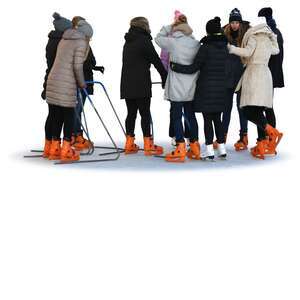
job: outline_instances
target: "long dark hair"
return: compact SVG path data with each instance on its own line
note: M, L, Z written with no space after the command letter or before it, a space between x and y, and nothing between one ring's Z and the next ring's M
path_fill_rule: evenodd
M242 41L244 36L246 32L250 27L250 26L248 22L242 23L244 22L241 22L238 30L237 41L237 46L240 47L241 47ZM226 36L230 44L234 43L233 42L232 31L230 23L224 27L224 33Z

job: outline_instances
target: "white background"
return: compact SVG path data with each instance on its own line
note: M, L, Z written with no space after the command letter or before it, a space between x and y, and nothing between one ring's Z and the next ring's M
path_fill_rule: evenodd
M131 300L150 299L231 299L279 299L300 300L299 185L299 94L298 24L299 12L293 5L294 1L118 1L53 1L10 1L2 3L1 30L1 125L0 276L0 300L71 299ZM58 166L39 160L24 160L22 156L32 148L41 148L44 137L43 127L48 107L40 98L45 68L45 48L48 33L52 28L52 14L55 10L67 17L82 15L93 25L95 34L91 43L99 65L106 66L106 74L94 76L105 83L123 121L125 117L125 104L119 100L119 89L123 36L132 17L142 15L149 18L154 36L163 25L171 22L174 9L180 9L187 15L198 39L203 35L206 21L217 15L226 23L230 10L237 6L241 11L244 19L255 22L258 10L264 6L272 6L276 20L285 40L285 60L284 65L286 89L276 90L274 104L278 119L278 126L285 134L277 158L263 162L254 160L247 153L240 157L231 150L238 133L237 113L234 107L229 140L229 157L227 162L208 165L196 161L174 166L142 155L113 163L92 165ZM157 140L168 146L168 104L162 100L162 90L156 86L153 91L153 115ZM123 143L122 135L108 109L103 108L102 112L117 142ZM90 113L91 127L97 132L95 140L106 143L106 137L97 126L96 119ZM255 143L255 128L250 124L251 144ZM200 136L203 140L202 120L199 115ZM138 143L141 144L141 133L137 122ZM153 80L159 80L158 74L153 70Z

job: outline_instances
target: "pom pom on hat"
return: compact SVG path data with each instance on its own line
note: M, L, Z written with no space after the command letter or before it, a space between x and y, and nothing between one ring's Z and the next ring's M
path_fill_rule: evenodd
M174 20L177 21L178 21L179 17L182 15L183 15L179 10L175 10L174 15Z
M217 16L213 19L209 20L206 25L206 30L208 34L212 35L218 33L222 32L221 31L221 18Z
M238 22L242 22L242 16L240 10L236 8L234 8L231 12L229 18L229 22L238 21Z
M58 13L56 12L54 12L52 16L54 18L53 23L55 30L63 32L68 29L72 28L72 22L69 20L63 17Z
M269 19L273 18L273 11L271 7L265 7L261 9L258 14L258 17L266 17L264 18Z

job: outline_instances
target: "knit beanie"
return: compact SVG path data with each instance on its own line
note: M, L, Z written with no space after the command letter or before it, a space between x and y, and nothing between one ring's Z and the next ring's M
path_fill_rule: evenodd
M271 7L265 7L261 9L258 14L258 17L265 17L266 19L266 20L274 18L273 17L273 12Z
M235 21L242 22L242 16L239 9L235 8L230 12L229 21L229 23Z
M72 28L72 22L69 20L61 16L56 12L52 15L54 19L53 22L53 23L55 30L62 32L63 32L68 29Z
M206 25L206 28L207 34L211 35L216 34L221 32L221 21L220 17L215 17L215 18L208 21Z
M174 15L174 20L175 22L179 20L179 17L183 15L179 10L175 10Z
M265 7L260 10L258 14L258 17L265 17L267 23L270 28L274 31L276 29L277 25L274 19L273 18L273 11L271 7Z

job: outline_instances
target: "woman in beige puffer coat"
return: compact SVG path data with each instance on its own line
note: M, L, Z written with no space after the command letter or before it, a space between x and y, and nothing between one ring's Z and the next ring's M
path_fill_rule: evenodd
M277 41L277 37L267 25L263 23L249 29L246 33L243 39L241 48L232 45L228 45L229 52L236 55L240 56L246 67L246 69L237 87L237 91L241 89L241 100L240 105L246 118L257 125L260 129L265 131L269 138L265 140L258 139L257 146L252 149L252 155L263 159L265 154L276 154L276 148L282 136L280 132L268 124L267 120L264 114L265 108L272 108L273 104L273 95L272 76L268 64L270 57L279 53L279 49Z
M58 46L55 61L47 80L46 99L47 103L52 106L52 113L51 115L53 136L49 155L49 159L60 159L64 161L79 159L79 153L75 152L71 145L71 140L74 124L74 109L77 103L77 87L84 88L86 87L83 70L83 64L87 56L89 49L89 41L93 34L92 28L84 19L78 23L78 28L66 30ZM60 135L64 126L64 136L62 149L60 145Z

